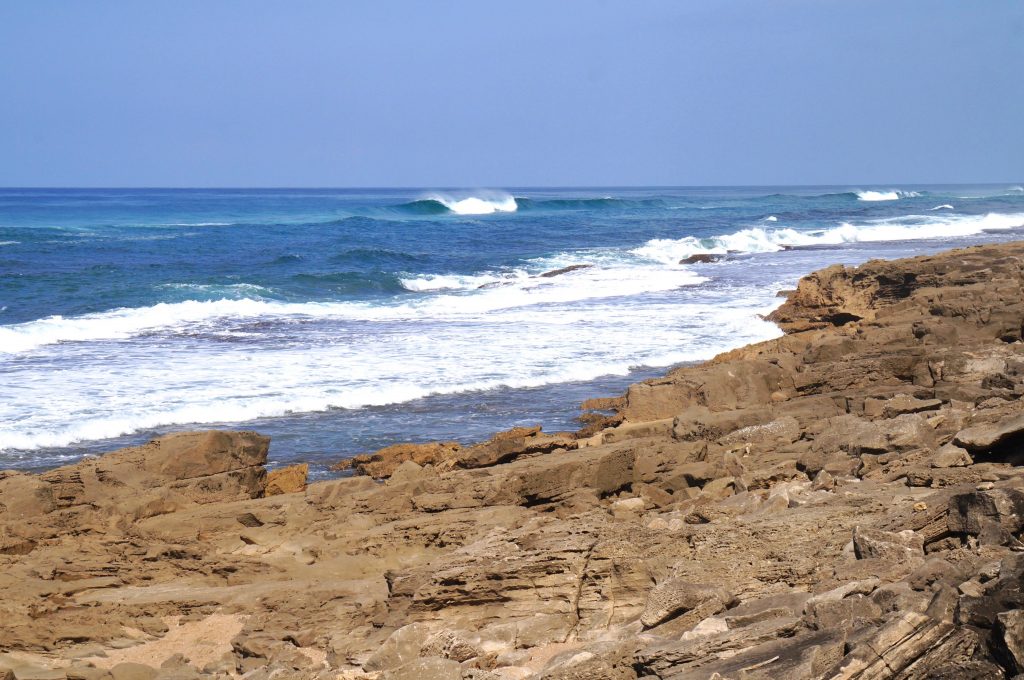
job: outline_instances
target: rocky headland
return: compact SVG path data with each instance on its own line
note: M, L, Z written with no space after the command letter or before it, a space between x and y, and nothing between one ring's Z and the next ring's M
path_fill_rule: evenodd
M304 468L265 471L269 440L250 431L182 433L37 475L0 471L0 679L183 680L196 677L496 680L1011 678L1024 672L1024 417L1024 242L852 267L834 266L809 275L771 317L786 335L630 387L622 397L592 400L580 432L551 434L520 427L481 443L400 444L349 462L358 475L306 485Z

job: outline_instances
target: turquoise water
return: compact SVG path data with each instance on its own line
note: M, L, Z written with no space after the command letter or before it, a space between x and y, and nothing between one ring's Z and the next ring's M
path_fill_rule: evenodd
M1014 238L1024 221L1024 191L1016 185L991 186L630 189L400 190L152 190L0 189L0 467L44 467L176 429L204 426L252 427L272 434L274 461L309 460L317 470L344 456L401 440L475 438L512 425L541 422L548 430L573 427L574 404L586 397L619 391L632 380L779 332L758 318L780 302L775 293L821 265L935 251L957 245ZM710 264L679 264L696 253L721 253L729 258ZM557 276L539 275L573 265L588 265Z

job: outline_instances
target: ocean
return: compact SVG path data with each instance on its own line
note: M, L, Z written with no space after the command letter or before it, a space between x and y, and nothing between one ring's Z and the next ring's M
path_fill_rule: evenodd
M958 246L1022 238L1024 191L1021 186L886 186L847 187L603 188L468 190L356 189L0 189L0 468L41 469L146 440L164 432L207 427L253 429L272 436L271 463L309 462L315 478L338 460L396 442L458 439L466 444L515 425L543 424L545 431L574 430L581 400L621 393L627 384L747 343L777 337L780 330L760 318L782 302L777 291L793 288L800 276L822 266L934 252ZM679 263L702 252L724 256L718 262Z

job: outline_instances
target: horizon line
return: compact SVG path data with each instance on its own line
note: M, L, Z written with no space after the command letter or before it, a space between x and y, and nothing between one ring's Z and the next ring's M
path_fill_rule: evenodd
M684 184L678 185L662 184L522 185L461 185L457 186L421 185L352 185L348 186L312 185L250 185L189 186L155 185L8 185L0 186L0 191L19 190L311 190L364 190L481 191L532 189L552 190L561 189L704 189L727 188L789 188L812 187L869 187L896 186L900 187L949 186L992 186L1006 184L1021 184L1017 179L992 182L876 182L809 184L786 183L780 184Z

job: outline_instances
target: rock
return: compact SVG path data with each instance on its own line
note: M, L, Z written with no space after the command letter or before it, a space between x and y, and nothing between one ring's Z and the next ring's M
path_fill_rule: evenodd
M950 498L947 519L947 525L950 532L977 536L984 545L1000 545L1005 544L1024 528L1024 491L1013 488L992 488L956 495Z
M387 638L377 651L373 653L362 667L367 671L382 671L397 668L419 659L421 650L430 638L432 631L428 625L420 623L412 623L396 630Z
M938 399L918 399L906 394L901 394L893 397L885 402L882 411L882 415L887 418L891 418L905 414L912 414L927 411L931 411L939 409L942 405L942 400Z
M972 453L989 453L1014 439L1024 436L1024 413L1005 418L994 424L973 426L960 431L954 436L953 443Z
M299 493L305 491L308 473L308 464L303 463L273 470L268 472L265 495L270 496L288 493Z
M702 497L716 500L720 500L728 497L734 494L736 489L735 478L727 477L722 477L711 481L704 485L701 492Z
M708 604L711 606L703 613L713 614L725 609L735 598L722 588L707 585L690 583L677 579L669 579L652 589L640 617L641 623L646 627L650 628L684 612L694 609L700 605Z
M142 664L129 662L122 662L111 667L110 674L113 680L152 680L157 677L158 673L157 669Z
M450 659L460 663L481 655L483 651L471 635L463 631L446 631L436 633L427 639L420 651L421 655L425 657L436 657Z
M458 442L450 441L448 442L433 442L420 444L410 443L397 444L383 448L371 454L358 455L349 460L343 461L333 466L333 470L353 468L359 473L378 479L388 479L403 462L411 461L422 467L429 464L442 466L453 464L462 447Z
M462 667L456 662L450 659L432 658L425 658L415 660L397 668L387 670L381 675L381 680L462 680L463 676Z
M613 516L619 519L630 519L634 518L646 508L646 502L641 498L626 498L613 502L611 508Z
M892 532L856 527L853 533L854 548L857 559L879 558L886 561L901 562L918 562L923 561L924 555L923 537L911 530Z
M543 278L550 278L562 275L571 272L589 268L594 265L588 264L575 264L542 273L539 276Z
M995 640L1004 662L1011 671L1018 674L1024 673L1024 609L1014 609L1009 611L998 613L997 618L997 628L993 631Z
M518 427L495 435L488 441L469 447L458 452L457 461L459 466L466 468L488 467L513 460L521 456L548 453L558 449L576 449L576 441L568 436L542 434L540 425L532 427Z
M929 462L933 468L965 467L973 464L973 460L967 450L950 443L939 448Z
M683 265L702 263L713 263L725 259L724 255L708 253L698 253L686 257L679 260L678 264Z

